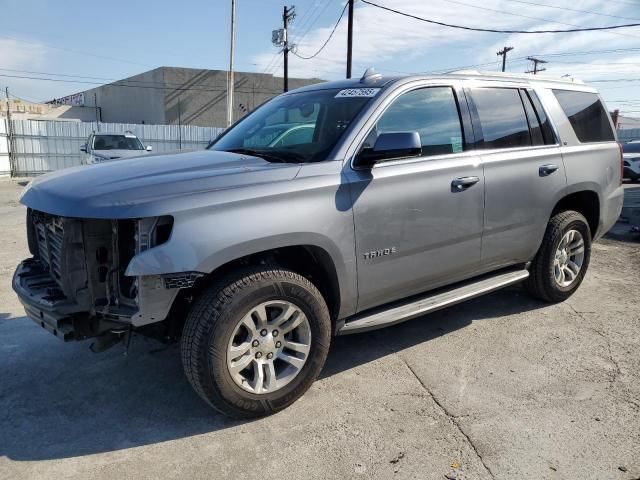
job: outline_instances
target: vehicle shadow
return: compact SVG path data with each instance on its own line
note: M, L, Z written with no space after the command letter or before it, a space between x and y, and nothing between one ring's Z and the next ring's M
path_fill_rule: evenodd
M38 330L30 320L22 317L0 321L0 356L4 365L0 382L0 454L17 461L29 461L65 458L119 450L183 438L242 425L244 422L227 419L207 406L190 387L183 373L177 345L163 346L153 341L136 337L128 355L124 356L124 347L118 346L98 356L89 352L87 342L64 344L46 332ZM517 288L511 288L383 330L335 338L322 378L326 378L467 326L475 321L486 320L540 308L543 304L531 299Z

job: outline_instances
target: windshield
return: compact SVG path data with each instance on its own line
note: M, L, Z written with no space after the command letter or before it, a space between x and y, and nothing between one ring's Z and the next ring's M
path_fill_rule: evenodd
M623 152L626 153L640 153L640 142L635 142L633 143L628 143L623 145Z
M227 151L258 156L270 161L299 162L313 162L325 160L346 129L363 107L379 89L328 89L297 93L277 97L253 112L212 144L209 148L213 150ZM360 93L366 90L366 95Z
M144 148L142 144L138 138L124 135L96 135L94 139L93 146L93 150L113 150L117 149L122 150L143 150Z

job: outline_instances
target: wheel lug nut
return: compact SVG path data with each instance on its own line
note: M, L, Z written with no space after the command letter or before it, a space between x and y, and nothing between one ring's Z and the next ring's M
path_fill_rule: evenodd
M259 346L259 342L258 340L254 340L252 343L253 348L254 347L258 347Z
M262 357L262 353L261 352L257 352L255 356L256 359L258 359Z
M278 335L278 331L276 330L275 330L272 332L272 336L275 337L279 336Z
M267 355L267 359L272 359L273 357L273 353L268 353Z
M281 343L280 341L279 341L275 343L276 348L280 348L282 344Z
M266 329L262 329L260 332L261 336L266 336L268 332L267 331Z

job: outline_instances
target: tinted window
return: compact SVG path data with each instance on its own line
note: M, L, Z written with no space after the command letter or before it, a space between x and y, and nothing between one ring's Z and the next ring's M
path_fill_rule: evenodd
M533 90L527 90L527 96L532 103L536 112L541 128L542 134L544 138L545 144L556 144L557 140L554 131L541 103L536 94Z
M480 147L485 149L518 147L531 145L528 123L518 89L494 88L478 88L472 90L472 97L478 113L484 140Z
M567 116L574 130L579 141L585 143L593 142L610 141L614 141L614 135L610 123L608 114L596 94L592 93L562 90L553 90L555 95L563 110Z
M378 89L364 89L331 89L311 90L279 96L269 101L242 119L239 123L219 137L208 148L214 150L227 151L262 156L268 161L307 162L323 161L338 142L350 124L362 109L377 93Z
M521 97L524 105L527 118L529 125L532 145L536 146L540 145L544 145L544 139L541 128L540 123L532 104L529 98L524 90L521 90Z
M143 150L144 148L138 138L132 136L118 135L95 135L93 142L93 150L112 150L116 149L131 150Z
M401 132L418 132L420 136L422 145L422 154L426 156L455 153L463 151L463 137L455 95L451 87L430 87L416 90L403 94L390 105L379 120L367 140L368 145L373 145L376 141L371 137L382 133Z

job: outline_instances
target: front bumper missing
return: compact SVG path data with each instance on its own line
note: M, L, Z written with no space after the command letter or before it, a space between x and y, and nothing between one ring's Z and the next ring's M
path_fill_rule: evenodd
M96 336L110 329L121 328L125 324L107 319L100 319L89 314L86 309L64 296L55 281L36 259L27 259L19 264L13 276L12 286L24 308L28 317L43 328L64 341L82 340Z

